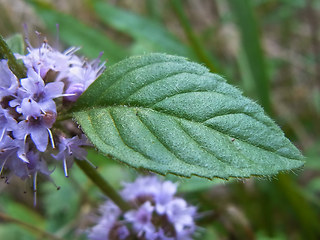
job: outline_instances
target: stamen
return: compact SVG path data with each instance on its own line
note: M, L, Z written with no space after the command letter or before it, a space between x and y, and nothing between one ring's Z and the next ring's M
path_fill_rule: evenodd
M56 185L56 184L53 180L52 182L56 188L57 191L60 190L61 187Z
M24 153L20 155L19 156L19 157L22 161L26 163L30 163L28 159L27 158L25 153Z
M85 157L83 159L94 168L97 169L99 168L95 165L89 160Z
M48 130L51 143L53 150L55 147L55 145L52 132L51 131L48 127L47 130Z
M0 174L1 176L2 174L3 170L7 160L7 158L6 158L3 163L1 167Z
M61 187L57 185L54 181L50 176L46 176L47 179L55 186L56 190L60 190ZM54 170L51 171L51 172L52 173Z
M36 34L38 38L39 53L39 57L41 60L41 44L42 46L41 41L41 35L40 37L41 33L37 31L35 31Z
M6 184L10 184L9 179L10 178L6 177L5 182Z
M98 67L99 64L101 60L101 58L104 52L100 52L98 57L90 62L91 65L93 65L91 66L95 68Z
M2 131L0 139L0 143L1 142L5 134L6 130L6 129L5 127Z
M28 189L27 185L27 181L25 181L24 184L24 188L23 193L26 194L27 194L28 190L26 189Z
M107 62L103 62L99 67L97 72L96 75L96 76L100 76L106 68L105 63Z
M72 95L72 93L68 94L61 94L62 97L69 96L74 96L78 94L74 93Z
M59 28L59 24L56 24L56 40L55 47L58 51L60 48L60 43Z
M71 47L63 52L65 53L63 54L68 55L72 55L73 54L80 49L82 48L78 47Z
M28 47L26 48L33 49L29 41L29 37L27 24L23 24L24 32L25 36L24 39L27 46Z
M34 207L36 207L37 203L37 172L35 172L33 179L33 187L34 201Z
M24 143L26 143L27 138L28 134L25 134L24 139ZM28 122L28 119L27 120Z
M67 164L66 157L63 161L65 176L65 177L69 177L68 174Z

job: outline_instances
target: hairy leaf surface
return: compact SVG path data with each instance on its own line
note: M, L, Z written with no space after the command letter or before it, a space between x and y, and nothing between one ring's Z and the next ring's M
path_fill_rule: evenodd
M266 115L260 106L242 95L240 91L226 82L222 77L209 73L206 68L198 64L188 61L184 58L162 54L152 54L129 58L109 68L99 79L94 82L80 98L73 109L73 113L75 118L94 145L104 153L136 168L143 168L163 174L171 173L187 177L194 175L210 178L248 177L252 175L268 175L275 174L280 171L294 169L303 166L303 157L284 135L280 128Z

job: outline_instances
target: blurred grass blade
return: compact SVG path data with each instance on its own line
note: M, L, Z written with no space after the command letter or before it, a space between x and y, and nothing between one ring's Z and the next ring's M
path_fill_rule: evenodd
M291 176L284 174L278 174L279 180L277 183L278 191L283 194L287 201L290 205L297 220L299 222L300 230L303 233L304 239L319 239L320 234L319 221L318 217L313 208L309 203L305 196L301 190L300 186L293 180Z
M145 0L145 3L148 14L151 18L157 21L159 21L161 20L160 9L159 11L159 6L161 2L160 2L156 0Z
M47 232L44 230L43 230L37 226L34 226L34 224L30 224L30 222L25 222L7 215L4 213L0 212L0 218L1 222L5 222L12 223L16 224L28 230L36 235L38 235L41 239L58 240L63 240L62 238L58 237L51 233Z
M244 54L242 61L247 61L247 65L251 74L253 80L252 84L246 84L246 86L250 85L254 86L254 91L260 103L264 108L266 112L271 113L270 92L270 83L266 68L264 56L262 50L258 28L257 21L254 15L250 0L228 0L229 5L232 11L233 16L234 16L238 26L242 42L242 46Z
M128 55L124 48L118 44L109 39L104 33L92 27L88 26L76 19L68 15L58 12L46 5L38 3L36 0L31 2L37 2L33 5L38 14L43 20L51 31L54 32L56 31L56 24L59 24L60 37L63 41L69 45L82 46L81 52L88 57L93 58L97 57L102 50L108 59L108 63L113 63L117 62L123 58Z
M192 54L190 50L185 46L168 31L165 27L155 20L140 16L128 11L112 6L111 5L101 1L95 1L93 4L96 12L103 22L108 25L119 31L124 33L132 37L137 41L144 42L148 42L149 47L151 45L152 51L163 52L190 57L192 58Z
M218 72L216 68L212 58L208 53L194 31L193 30L190 23L187 18L183 10L182 5L180 0L171 0L170 2L172 6L174 11L177 16L190 43L193 49L199 60L203 63L209 68L211 72Z

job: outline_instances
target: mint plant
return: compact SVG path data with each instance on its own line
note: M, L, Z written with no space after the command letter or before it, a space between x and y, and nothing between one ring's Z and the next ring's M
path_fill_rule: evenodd
M62 162L66 178L74 161L109 198L102 208L102 215L96 226L89 230L88 237L94 239L191 239L196 229L195 224L196 208L188 204L184 199L175 196L177 185L168 181L162 182L154 176L138 178L134 183L126 184L122 192L118 193L101 177L87 159L87 148L92 146L102 153L139 170L146 170L164 175L171 174L183 177L190 177L194 175L210 179L248 178L252 176L268 176L302 167L304 162L301 153L284 135L280 128L267 116L259 105L242 95L241 91L230 85L220 76L209 72L205 67L181 57L157 53L131 57L105 69L105 63L100 62L100 56L91 62L79 57L75 53L79 48L73 47L61 53L50 46L46 40L38 47L34 48L28 43L28 54L12 53L5 41L1 37L0 46L1 59L0 64L0 152L1 174L7 183L14 174L23 180L32 180L35 193L38 173L43 174L50 179L51 172L48 167L55 161Z

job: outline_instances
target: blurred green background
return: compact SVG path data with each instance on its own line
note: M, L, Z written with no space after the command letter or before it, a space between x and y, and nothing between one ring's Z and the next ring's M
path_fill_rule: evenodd
M116 0L109 1L79 0L28 0L0 0L0 32L5 37L24 32L22 24L27 24L31 43L36 48L41 42L35 31L48 38L50 44L63 50L73 45L82 46L81 53L90 59L95 58L103 51L103 58L109 66L129 56L151 52L163 52L187 57L208 67L211 71L222 75L232 84L243 90L244 94L256 100L281 127L287 136L307 156L304 169L290 173L284 173L271 178L239 179L228 183L218 180L212 182L196 178L189 180L168 176L173 180L180 181L180 192L203 213L199 218L196 239L320 239L320 51L320 1L316 0ZM71 170L70 178L65 178L59 165L51 178L61 188L58 192L53 183L44 179L39 178L38 204L34 208L30 183L22 183L14 179L8 185L0 181L0 239L9 240L56 239L86 239L85 231L94 221L97 208L105 199L75 165ZM138 172L90 151L89 159L99 167L99 172L109 180L118 189L121 181L134 179ZM60 24L57 36L56 24Z

